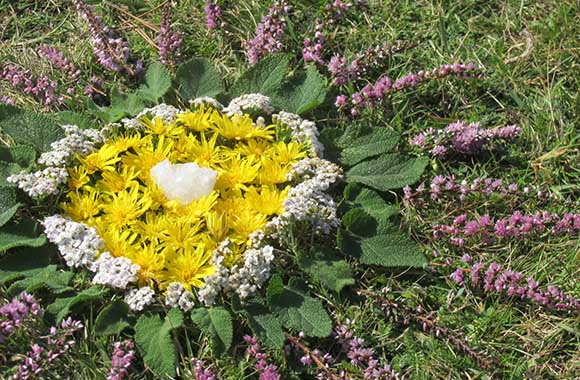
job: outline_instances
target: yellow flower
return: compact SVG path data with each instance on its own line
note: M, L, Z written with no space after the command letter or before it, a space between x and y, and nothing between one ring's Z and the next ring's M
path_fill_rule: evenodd
M134 149L143 145L144 144L148 143L148 139L145 139L139 135L135 134L135 135L126 134L124 135L120 135L112 138L108 144L116 149L120 153L124 152L131 149Z
M191 291L193 287L199 288L204 285L202 279L215 273L215 267L210 262L212 254L212 250L206 250L204 245L200 244L195 249L191 248L187 249L183 252L174 255L165 265L166 270L159 274L161 288L166 288L171 282L180 282L187 290Z
M232 215L231 226L236 234L236 238L240 240L245 242L250 234L261 229L266 225L267 221L266 216L255 212L247 206L240 214Z
M91 174L97 171L115 170L114 166L120 159L118 156L118 150L113 146L106 144L97 151L92 153L91 153L85 157L77 157L78 161L86 168L87 173Z
M257 188L252 186L248 188L248 191L244 194L245 198L252 209L261 214L268 215L284 213L283 203L287 196L289 188L288 186L282 191L280 191L276 188L272 186L267 186L261 187L259 193Z
M182 217L193 217L200 218L207 213L216 205L219 193L215 191L209 194L209 195L198 200L194 200L187 205L183 206L176 200L164 203L164 206L168 209L170 213Z
M135 264L139 265L140 269L137 273L139 287L146 285L152 286L154 285L154 281L163 271L165 263L165 257L159 245L154 242L149 242L151 243L141 245L132 250L126 257L130 259Z
M190 162L192 161L201 166L210 167L223 160L221 153L221 147L217 145L218 134L214 134L207 140L205 133L201 132L199 141L195 138L190 138L184 142L183 150L185 155L190 157Z
M188 247L192 246L201 240L201 234L199 233L202 227L202 223L199 219L189 218L180 218L176 220L175 219L164 219L165 224L163 225L164 231L160 238L163 245L173 251L184 250Z
M212 118L215 124L216 131L225 138L235 140L244 140L258 137L263 138L268 140L272 140L275 133L273 125L262 128L255 126L250 116L246 115L235 115L231 118L224 114L216 114Z
M282 164L274 159L264 159L260 162L262 167L259 174L258 178L258 182L265 185L273 185L283 183L288 181L287 177L290 172L291 166L286 164Z
M218 243L224 240L227 235L229 231L228 222L229 219L227 214L212 211L205 214L205 219L206 225L211 237L214 242Z
M211 125L211 117L214 112L211 108L206 111L203 105L197 110L193 111L188 110L181 114L177 114L177 124L182 125L191 130L198 132L202 132L208 129Z
M228 161L224 163L220 169L218 169L219 175L217 179L216 188L221 190L230 189L243 189L257 177L260 170L260 162L251 158L244 160L239 154L236 158L232 158Z
M146 127L146 132L158 136L164 136L171 137L180 135L183 131L182 128L170 123L170 124L165 123L161 117L154 117L152 120L144 116L140 121L142 125Z
M142 215L151 207L152 203L150 196L146 193L141 193L138 186L134 186L128 190L112 194L109 196L110 200L108 203L102 206L105 216L106 221L116 226L134 223L138 217Z
M144 221L142 218L136 222L134 226L135 230L141 235L143 241L155 241L159 239L166 231L165 227L167 224L167 216L163 214L159 214L151 212L147 212L144 216Z
M93 189L89 189L88 191L76 192L70 192L67 194L68 202L61 203L61 206L68 215L75 220L85 222L100 214L102 203L99 198L99 193Z
M96 226L100 237L104 240L105 244L104 251L110 252L113 257L126 257L131 254L134 249L134 245L140 236L137 233L128 229L122 230L118 227L112 226L107 223L98 223Z
M150 169L160 162L168 158L173 148L174 142L170 139L166 138L162 135L154 145L150 138L147 145L137 148L134 153L128 153L122 157L122 164L135 167L140 173L140 179L147 180L150 176Z
M287 143L283 142L278 142L273 145L272 150L273 154L277 161L283 164L288 164L297 162L300 159L306 157L306 152L304 148L301 144L294 142Z
M81 189L90 182L90 178L86 169L84 166L76 166L78 167L66 168L69 175L69 179L68 184L70 189L74 191Z
M96 185L98 189L107 192L120 192L130 187L138 186L137 178L139 174L135 167L127 166L123 166L121 172L113 171L102 172L102 179L98 181Z
M269 149L271 146L271 142L261 139L250 139L242 143L238 144L235 150L230 151L234 153L240 153L246 156L254 158L259 159L263 157L269 153Z

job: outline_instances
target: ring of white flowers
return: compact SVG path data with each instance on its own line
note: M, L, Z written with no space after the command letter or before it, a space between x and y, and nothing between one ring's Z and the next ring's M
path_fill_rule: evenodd
M216 268L215 273L205 278L205 285L197 291L197 298L208 306L214 304L218 295L236 293L243 301L256 292L270 276L272 263L274 259L273 246L266 244L270 240L280 241L285 230L294 223L301 221L310 223L317 233L328 234L338 227L340 222L336 215L336 204L326 192L342 175L340 167L322 158L324 147L318 140L318 131L314 122L306 120L295 114L284 112L275 114L269 98L259 94L249 94L233 99L226 108L213 98L198 98L190 101L191 106L211 106L230 116L256 110L271 116L274 121L289 127L294 141L308 144L310 156L296 163L289 174L289 180L298 180L298 184L290 189L283 205L285 211L268 222L264 229L251 234L251 243L244 253L244 264L228 268L221 264L229 249L229 239L225 239L213 253L212 263ZM59 215L45 217L42 222L48 240L57 246L68 267L77 268L84 267L94 272L93 283L126 290L125 300L132 310L140 311L157 300L154 290L148 287L131 287L137 280L137 271L141 268L126 257L113 257L107 252L97 253L104 248L104 243L94 228ZM46 168L33 173L22 173L8 177L8 181L15 183L32 197L37 198L58 193L69 177L65 168L76 155L85 156L97 149L105 140L106 135L118 127L141 129L140 118L144 115L159 117L168 122L173 120L181 111L169 105L161 104L152 108L145 109L134 118L121 120L121 124L110 124L100 131L94 130L83 130L74 125L63 126L66 137L51 144L52 150L41 155L37 162ZM167 287L164 304L188 311L194 306L195 298L181 283L174 282ZM256 125L264 123L263 118L257 118Z

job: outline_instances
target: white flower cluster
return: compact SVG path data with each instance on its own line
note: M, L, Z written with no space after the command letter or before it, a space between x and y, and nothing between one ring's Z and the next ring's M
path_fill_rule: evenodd
M146 286L138 289L131 289L126 295L124 299L127 304L131 310L136 311L141 311L147 306L153 303L155 299L155 292L151 287Z
M241 115L245 113L249 112L253 110L259 110L264 112L269 115L273 113L274 109L272 105L269 97L259 94L246 94L232 100L227 107L223 109L223 112L230 116L230 117L237 114Z
M165 122L168 123L175 119L176 114L180 113L180 110L170 105L162 103L151 108L146 108L138 114L133 118L125 118L121 119L122 125L129 129L143 130L144 128L140 120L143 116L148 115L152 116L152 118L159 117Z
M98 251L103 248L104 244L103 240L99 237L95 229L84 224L75 222L59 215L54 215L45 218L42 222L48 240L57 246L59 251L69 267L73 267L90 266L94 261Z
M324 159L315 157L302 159L293 166L289 179L300 180L298 184L290 189L287 197L283 204L285 211L268 223L267 228L271 236L280 239L284 238L287 227L297 222L307 221L313 227L315 232L327 234L340 225L340 221L336 215L336 205L333 199L326 192L332 184L342 177L342 172L340 167Z
M104 139L102 134L99 130L91 129L82 130L77 125L64 125L65 137L51 144L52 150L41 154L37 162L47 166L62 167L70 163L76 154L85 156L95 150L97 144L102 144Z
M6 181L16 184L31 197L37 198L58 193L59 186L67 182L68 176L68 172L64 167L73 159L75 155L86 155L96 149L95 145L99 144L103 142L103 136L100 131L92 129L82 130L77 125L64 125L65 137L51 144L52 150L42 154L37 161L39 164L47 166L45 169L31 173L22 172L8 177Z
M7 177L7 181L11 183L16 183L18 187L27 193L31 198L37 198L58 193L60 185L65 184L68 178L68 173L66 169L57 167L48 167L42 170L31 173L23 172Z
M274 258L273 247L266 245L259 248L247 248L244 254L244 262L240 265L236 264L228 269L222 265L224 256L232 252L229 247L230 241L226 238L215 251L212 259L212 263L216 268L216 272L212 275L205 279L205 284L198 292L198 297L205 305L210 306L214 304L217 296L222 291L229 294L234 293L238 295L242 301L248 298L261 288L262 284L270 277L271 267Z
M192 293L186 290L182 284L178 282L173 282L169 284L166 293L165 305L172 307L177 307L185 311L191 310L194 306L194 297Z
M116 288L125 289L129 283L135 282L137 279L136 273L140 268L140 266L132 263L130 259L123 257L114 257L108 252L103 252L99 255L98 259L93 262L89 269L96 273L93 279L94 284L106 285Z
M215 99L210 97L205 96L203 97L199 97L192 100L189 100L189 104L192 106L196 107L205 106L210 106L218 110L222 110L223 106L220 102Z
M290 127L293 138L298 142L309 144L313 157L323 157L324 147L318 140L319 132L314 122L302 119L301 117L295 114L282 111L279 113L272 116L274 121L286 125Z

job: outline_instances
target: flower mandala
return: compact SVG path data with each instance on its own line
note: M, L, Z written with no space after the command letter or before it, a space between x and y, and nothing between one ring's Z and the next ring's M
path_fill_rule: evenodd
M236 293L243 299L251 295L268 279L275 256L273 245L282 243L290 228L304 222L318 233L328 233L338 225L334 200L324 192L340 177L340 168L321 158L322 150L314 123L284 112L275 115L267 97L252 93L236 99L225 109L211 98L192 101L192 108L183 112L165 104L146 110L136 117L107 127L101 133L81 130L73 126L65 126L66 138L53 143L53 151L42 154L39 160L47 168L32 174L21 173L10 178L31 195L37 197L64 191L61 206L62 214L46 218L43 222L48 239L57 245L68 266L85 267L95 272L93 282L127 290L126 302L135 310L141 310L162 294L166 304L188 310L197 299L210 306L220 294ZM58 176L42 174L54 172L57 167L61 170ZM254 119L251 114L261 113L265 116Z

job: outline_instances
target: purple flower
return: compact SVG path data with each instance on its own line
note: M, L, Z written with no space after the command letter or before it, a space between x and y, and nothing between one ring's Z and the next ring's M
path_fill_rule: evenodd
M64 56L64 54L53 47L45 45L41 45L39 50L52 64L56 68L62 71L70 77L70 79L74 79L80 75L80 70L76 69L73 63Z
M104 24L101 18L94 13L94 7L86 4L83 0L72 0L77 11L84 20L88 24L91 36L90 38L93 45L93 50L96 56L99 64L108 69L117 72L124 72L130 75L135 75L140 71L138 65L133 66L128 63L130 55L130 49L126 41L122 38L118 36L108 27Z
M206 1L205 4L204 9L206 16L206 24L207 28L211 30L216 28L218 24L217 24L222 15L222 11L220 6L210 1Z
M200 360L196 358L192 359L192 363L194 363L194 368L195 380L217 380L217 378L213 371L206 369L205 368L203 361Z
M134 346L133 342L129 340L126 340L122 342L115 342L113 354L111 358L111 366L107 380L121 380L125 379L128 374L129 370L133 363L135 357L135 353L133 350Z
M254 65L266 54L280 51L284 46L282 40L287 26L285 18L290 10L289 4L287 0L280 0L274 2L267 14L262 17L260 23L257 25L254 38L246 42L246 52L250 65Z
M170 2L167 2L164 8L161 25L157 40L160 60L164 65L171 65L177 56L183 42L183 33L172 31L170 23L171 17L171 12Z
M370 91L366 91L356 92L350 96L354 99L356 94L365 101L353 102L354 108L358 114L364 107L376 107L385 97L394 92L399 92L416 87L420 84L428 81L443 78L452 75L464 79L481 76L481 68L477 68L472 64L462 64L458 63L454 65L446 64L428 71L421 70L417 73L410 73L393 81L386 75L381 77L370 87ZM462 139L469 143L472 131L465 131L468 133ZM456 144L462 145L461 138Z

